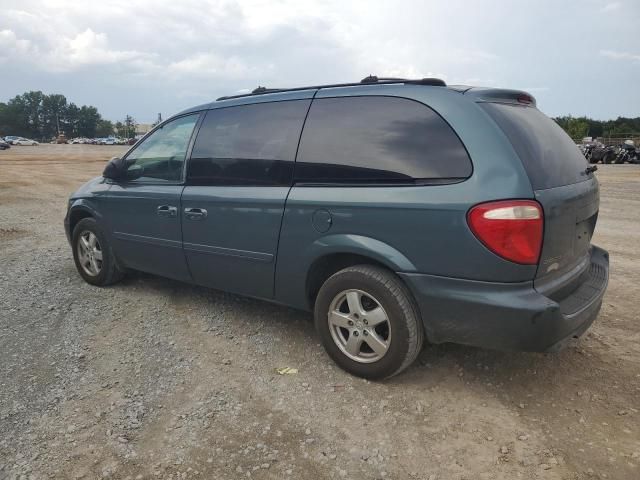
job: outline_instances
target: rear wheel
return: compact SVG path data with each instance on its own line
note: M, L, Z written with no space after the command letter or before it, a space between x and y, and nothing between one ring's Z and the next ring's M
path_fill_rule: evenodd
M74 229L72 237L72 243L74 260L77 270L85 281L93 285L104 286L116 283L124 276L115 259L109 241L94 218L85 218L80 220Z
M328 355L342 368L355 375L372 379L382 379L398 374L413 362L421 350L424 338L423 327L411 294L403 283L392 273L377 266L360 265L341 270L329 278L320 289L315 303L315 324Z

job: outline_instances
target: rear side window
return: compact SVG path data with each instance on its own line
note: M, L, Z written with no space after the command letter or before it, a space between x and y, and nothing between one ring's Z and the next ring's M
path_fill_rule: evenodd
M534 107L507 104L487 103L481 103L482 108L487 112L503 131L510 141L521 160L530 180L534 190L546 189L580 182L588 179L584 172L588 165L586 160L570 137L556 123Z
M290 185L292 181L294 160L304 118L308 110L310 100L295 100L221 108L208 111L199 131L188 166L188 183L195 185L259 185L267 186Z
M472 174L472 164L464 146L453 130L438 114L423 104L405 98L374 96L314 99L307 119L302 137L296 165L295 181L315 183L414 183L421 181L444 183L465 179Z

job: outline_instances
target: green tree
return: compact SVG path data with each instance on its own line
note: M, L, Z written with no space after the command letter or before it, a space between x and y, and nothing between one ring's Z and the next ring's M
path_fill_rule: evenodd
M102 119L96 108L91 106L82 106L79 110L78 115L77 130L77 134L82 137L92 138L96 136L96 133L98 122Z
M125 138L135 138L136 123L134 119L130 115L126 115L124 124L125 130Z
M60 134L64 133L64 129L67 111L67 100L63 95L57 94L53 94L51 95L44 95L42 98L42 113L40 129L40 135L47 138L55 137Z
M49 140L62 132L69 137L79 136L94 137L99 127L102 132L112 132L111 122L103 123L103 119L96 108L92 106L83 106L79 107L72 103L68 103L64 95L58 94L46 95L39 91L30 91L11 99L6 103L0 103L0 135L17 135L42 140Z
M68 138L72 138L78 136L77 133L80 112L80 108L73 103L67 105L64 113L64 117L61 126L65 134Z
M122 138L126 138L126 131L125 127L123 123L119 121L117 121L114 125L114 129L117 136Z
M567 132L567 134L576 140L586 136L596 137L636 137L640 136L640 117L632 118L619 117L614 120L600 121L585 117L576 118L569 116L564 116L553 119Z
M96 137L106 137L110 136L114 134L114 126L112 122L108 120L102 119L98 121L96 129Z

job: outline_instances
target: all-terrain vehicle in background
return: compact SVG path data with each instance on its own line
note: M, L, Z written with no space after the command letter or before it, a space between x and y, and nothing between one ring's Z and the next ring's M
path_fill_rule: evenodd
M536 108L535 98L523 91L450 86L437 79L408 80L367 77L363 82L284 89L260 88L250 94L227 97L185 111L161 123L123 156L108 163L103 175L88 182L71 196L64 224L79 274L90 284L102 286L117 282L129 268L313 311L317 330L328 354L346 371L368 378L385 378L401 372L413 362L425 342L452 342L489 348L532 351L555 351L584 332L598 315L608 279L608 253L591 244L599 209L599 188L593 170L564 131Z
M614 163L620 164L627 163L639 163L640 159L638 151L636 148L635 143L631 140L627 140L618 146L616 157L615 156Z
M591 164L596 164L600 162L604 164L608 164L613 163L616 158L617 153L615 148L611 146L602 145L602 144L600 145L594 146L590 149L588 157L586 154L585 156Z

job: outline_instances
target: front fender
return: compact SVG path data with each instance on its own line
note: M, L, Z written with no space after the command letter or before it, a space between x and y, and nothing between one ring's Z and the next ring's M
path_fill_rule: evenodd
M83 211L88 213L92 216L97 219L102 219L103 215L97 208L91 200L87 198L82 198L70 200L68 215L70 218L72 214L79 211Z
M90 200L82 198L80 199L70 199L66 215L64 219L64 228L67 239L71 244L72 231L77 219L80 218L84 218L90 216L98 219L102 219L102 214L95 207Z

